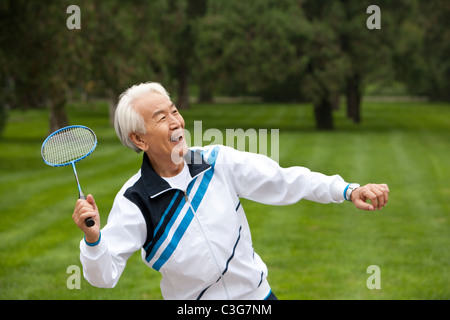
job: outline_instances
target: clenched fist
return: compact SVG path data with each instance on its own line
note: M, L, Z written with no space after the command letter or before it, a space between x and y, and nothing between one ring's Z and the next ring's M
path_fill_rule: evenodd
M387 184L368 184L355 189L351 194L351 200L356 207L360 209L370 211L379 210L386 205L388 201L389 189ZM371 204L365 201L370 200Z
M90 243L94 243L99 240L100 230L100 218L97 206L93 197L90 193L86 200L80 199L77 200L73 215L72 217L78 227L85 233L86 237L86 241ZM87 227L85 221L89 217L93 218L95 225L91 227Z

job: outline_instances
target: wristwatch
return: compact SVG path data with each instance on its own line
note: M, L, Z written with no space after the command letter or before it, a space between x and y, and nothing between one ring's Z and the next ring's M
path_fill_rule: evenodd
M345 200L350 201L351 201L351 195L354 190L360 187L360 184L355 183L352 183L348 184L344 191L344 196Z

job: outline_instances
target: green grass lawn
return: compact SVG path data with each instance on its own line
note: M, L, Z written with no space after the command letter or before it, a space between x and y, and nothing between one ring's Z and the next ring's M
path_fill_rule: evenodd
M450 299L450 186L450 105L425 103L364 103L363 108L363 124L354 125L345 118L345 109L335 113L336 130L332 132L315 132L311 105L295 104L236 104L194 105L191 110L182 112L190 131L194 120L203 120L203 129L252 128L279 129L279 162L283 167L299 165L327 174L340 174L348 182L370 183L388 183L391 191L389 205L380 212L370 213L359 211L348 203L323 205L305 201L283 207L263 205L243 200L252 232L255 249L269 267L269 281L275 294L281 299ZM78 247L82 234L71 219L77 191L71 167L53 168L45 165L40 156L41 143L48 133L47 114L43 111L30 110L25 112L11 111L8 124L0 140L0 299L162 299L159 289L160 274L143 265L139 253L132 255L116 289L101 289L92 287L82 278L80 290L67 288L67 268L72 265L81 266ZM141 157L122 146L115 135L114 129L108 125L106 104L98 103L68 105L71 124L86 124L96 132L99 142L96 152L76 165L84 193L94 194L104 226L115 195L125 181L140 168ZM375 264L381 269L381 290L368 290L366 268Z

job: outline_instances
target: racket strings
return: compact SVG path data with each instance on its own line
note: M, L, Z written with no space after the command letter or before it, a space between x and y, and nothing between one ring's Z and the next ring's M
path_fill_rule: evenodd
M96 138L94 133L88 129L80 127L73 128L69 128L58 133L49 138L43 148L42 153L43 158L48 162L55 165L60 165L65 164L83 157L89 153L96 144Z

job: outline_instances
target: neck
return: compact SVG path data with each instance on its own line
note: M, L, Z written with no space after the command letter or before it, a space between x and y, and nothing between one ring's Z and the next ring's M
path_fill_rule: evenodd
M147 155L149 159L150 163L157 174L161 177L173 177L179 174L182 170L184 166L184 161L183 161L179 164L175 164L171 159L165 160L160 160L156 159L151 155L147 152Z

